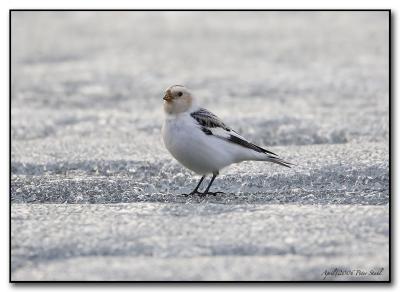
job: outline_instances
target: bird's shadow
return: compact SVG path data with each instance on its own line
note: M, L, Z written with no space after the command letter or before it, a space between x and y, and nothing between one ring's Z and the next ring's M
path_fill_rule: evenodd
M167 194L168 199L164 202L170 201L168 202L183 203L201 203L205 202L214 203L224 203L231 202L231 203L239 198L239 195L235 193L231 193L220 192L213 194Z

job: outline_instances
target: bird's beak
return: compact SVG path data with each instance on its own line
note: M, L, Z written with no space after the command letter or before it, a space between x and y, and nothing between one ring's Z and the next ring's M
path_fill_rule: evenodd
M168 102L172 100L173 99L170 91L168 90L165 94L163 98L163 100L167 101Z

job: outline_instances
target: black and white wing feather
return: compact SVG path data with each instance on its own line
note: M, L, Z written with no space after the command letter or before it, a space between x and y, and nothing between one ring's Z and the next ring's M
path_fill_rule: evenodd
M228 132L232 130L224 124L217 116L205 109L201 108L200 109L196 111L191 113L191 116L197 121L199 125L205 128L221 128Z
M227 141L255 151L260 153L264 153L267 155L267 159L272 162L288 167L292 164L285 161L279 158L277 154L274 153L256 145L248 141L221 121L217 116L205 109L202 108L190 114L193 119L197 122L204 134L208 135L212 135L219 138Z

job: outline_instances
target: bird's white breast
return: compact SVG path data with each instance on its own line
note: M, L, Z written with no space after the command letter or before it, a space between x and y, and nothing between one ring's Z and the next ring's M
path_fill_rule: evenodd
M182 165L199 174L206 174L216 172L230 164L235 162L235 155L231 152L229 146L227 149L227 143L220 139L206 134L203 132L189 113L183 113L181 114L167 117L163 126L162 133L165 146L169 151Z

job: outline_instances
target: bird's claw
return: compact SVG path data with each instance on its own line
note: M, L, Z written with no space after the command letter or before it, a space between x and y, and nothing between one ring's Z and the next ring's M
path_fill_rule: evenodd
M219 194L225 194L225 193L221 191L216 191L218 192L212 192L202 193L205 195L210 195L217 196Z
M188 194L184 193L185 194L181 194L186 197L196 195L196 194L200 196L201 197L205 197L203 196L210 195L217 196L219 194L225 194L225 193L220 191L214 192L202 192L194 191L196 192L192 192Z
M182 195L186 197L195 195L196 194L200 195L200 196L204 194L202 193L197 191L193 191L187 194L186 193L182 194Z

